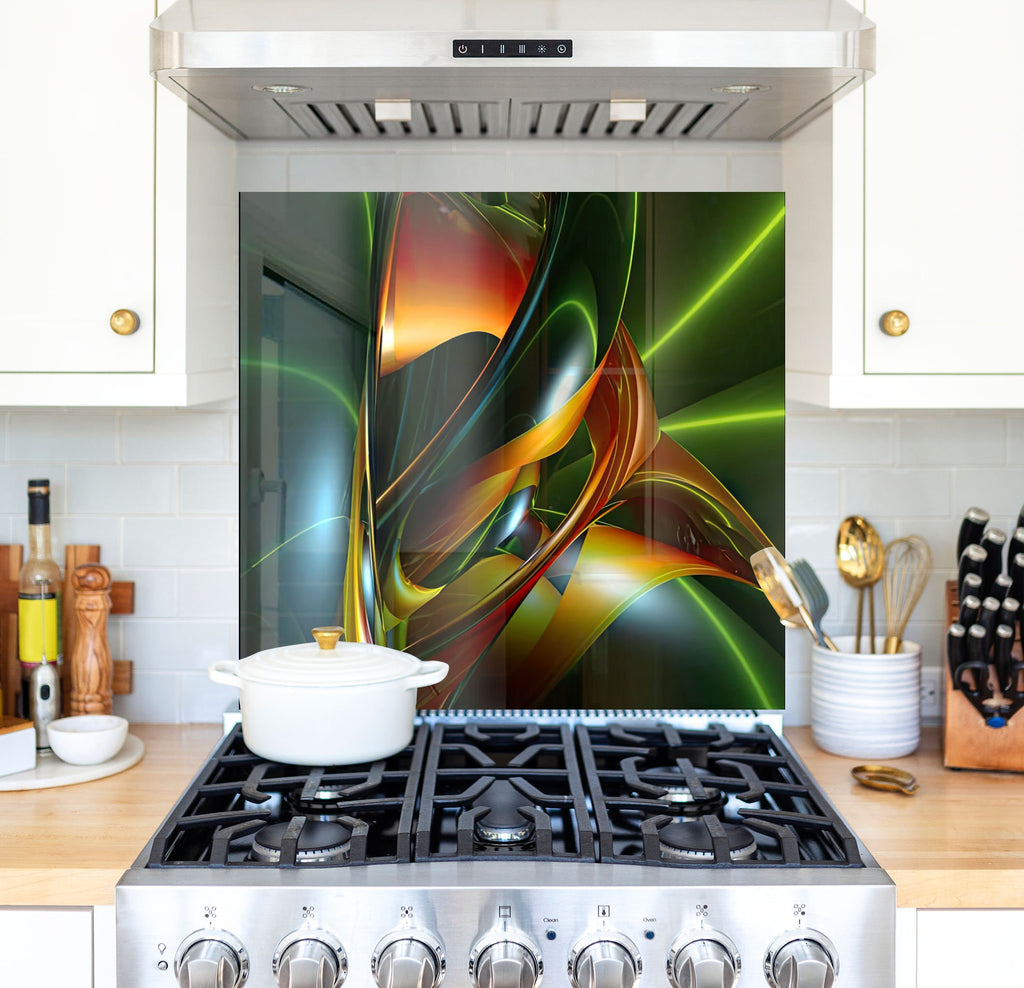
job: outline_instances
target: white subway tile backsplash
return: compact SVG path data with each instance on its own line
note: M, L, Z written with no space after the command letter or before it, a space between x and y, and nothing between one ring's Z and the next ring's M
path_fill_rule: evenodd
M133 673L133 689L131 694L113 697L113 711L115 715L122 716L132 723L177 723L182 721L181 702L181 676L172 671L158 671L140 670L137 666Z
M835 566L834 554L838 520L823 520L791 521L786 527L785 555L791 559L805 559L818 570Z
M722 154L666 155L662 153L619 155L619 189L633 191L727 191L729 180L728 155Z
M176 507L177 468L171 465L151 466L112 464L96 466L73 465L68 468L67 497L67 510L70 514L103 515L162 515L172 513Z
M979 465L1002 464L1006 460L1006 425L1004 417L955 413L947 416L931 414L927 416L903 415L899 423L899 461L903 466L916 465Z
M950 515L950 482L948 470L932 468L908 469L872 469L853 467L844 470L844 514L860 514L873 521L877 518L895 518L909 515L923 517ZM893 535L885 534L887 539Z
M114 414L92 414L77 412L60 413L55 429L54 413L13 412L10 416L10 460L28 462L113 463L116 455L116 420Z
M212 413L184 410L179 412L169 413L140 414L122 417L121 455L124 462L165 463L210 462L227 462L229 454L230 420L224 413Z
M223 714L232 704L237 710L238 690L214 683L205 674L186 672L180 674L182 723L199 723L220 722Z
M212 466L184 466L180 468L180 486L181 492L180 509L183 514L224 514L237 515L239 502L239 482L237 465L227 464Z
M0 464L0 514L13 515L27 519L27 483L29 479L49 478L51 493L51 513L56 514L65 513L65 465L53 462L27 463L13 461L6 464Z
M1024 463L1024 413L1008 416L1007 425L1007 464L1019 464Z
M52 527L52 543L55 559L63 566L65 546L73 544L80 545L99 545L101 553L101 562L113 571L119 568L122 554L121 529L120 518L88 515L78 516L65 515L54 519ZM27 522L21 532L22 536L27 537Z
M214 566L221 567L235 565L237 560L231 550L232 527L230 519L188 518L124 518L124 537L123 564L128 567L164 566L171 567L196 566Z
M197 570L179 569L180 603L180 612L183 618L220 618L237 621L239 606L239 582L237 568L219 570Z
M976 505L988 511L992 517L992 524L1005 530L1015 523L1019 511L1024 503L1024 466L1020 460L1015 460L1005 467L956 468L952 470L952 486L953 508L959 518L968 507Z
M836 454L841 451L841 459L844 464L889 465L893 464L892 420L885 416L830 416L787 413L786 424L787 462L792 465L815 465L837 459Z
M839 517L839 473L837 468L814 469L786 468L786 514L788 518L800 516L821 517Z
M135 582L135 593L133 617L120 619L126 621L136 618L173 618L182 614L179 604L178 585L179 581L178 570L172 567L164 568L137 569L131 568L121 570L117 579Z
M238 638L236 621L212 621L131 619L124 622L125 658L132 660L136 669L151 671L205 671L213 662L238 658Z

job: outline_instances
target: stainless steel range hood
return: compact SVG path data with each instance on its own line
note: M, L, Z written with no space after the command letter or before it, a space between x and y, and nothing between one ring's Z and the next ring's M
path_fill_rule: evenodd
M238 139L606 138L778 140L797 130L874 74L874 24L841 0L512 0L178 0L151 25L151 72L221 130Z

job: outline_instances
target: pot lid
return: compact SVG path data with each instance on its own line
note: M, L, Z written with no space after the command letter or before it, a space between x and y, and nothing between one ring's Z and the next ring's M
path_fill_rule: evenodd
M404 679L418 672L423 663L416 657L393 649L368 643L337 642L341 629L318 629L313 630L319 641L268 649L243 659L238 664L237 675L244 680L270 684L310 687L358 686L392 682Z

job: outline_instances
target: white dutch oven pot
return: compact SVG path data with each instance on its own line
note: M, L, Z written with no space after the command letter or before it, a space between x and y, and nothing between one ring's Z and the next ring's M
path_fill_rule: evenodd
M449 672L446 662L424 661L400 651L365 643L338 643L341 628L319 628L313 630L316 642L269 649L237 661L228 660L215 663L207 670L212 681L239 688L243 739L252 752L270 760L305 766L354 764L393 755L409 744L413 733L417 688L439 683Z

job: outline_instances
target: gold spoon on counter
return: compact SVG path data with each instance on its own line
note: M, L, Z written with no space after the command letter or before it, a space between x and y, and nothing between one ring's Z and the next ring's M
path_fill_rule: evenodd
M859 591L857 610L855 650L859 654L863 623L863 608L864 596L867 591L869 606L869 653L875 653L875 625L873 587L883 575L885 556L884 545L877 531L867 520L860 516L850 516L841 521L836 544L836 559L839 572L846 583Z

